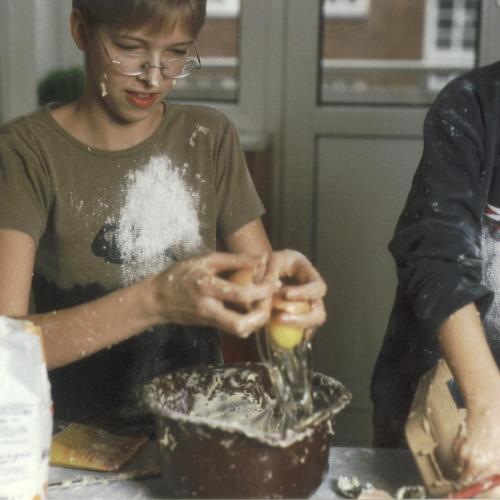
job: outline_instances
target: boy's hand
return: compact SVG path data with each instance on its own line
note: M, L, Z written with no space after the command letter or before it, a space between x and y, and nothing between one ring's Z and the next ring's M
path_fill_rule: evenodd
M480 409L469 408L464 429L458 436L455 443L457 462L460 472L460 479L465 483L475 482L492 475L500 473L500 402L498 394L494 395L487 407Z
M500 379L499 370L486 339L478 309L473 302L455 311L441 326L438 337L443 354L458 384L467 409L465 427L456 440L454 449L461 480L465 482L476 481L500 472Z
M268 322L271 308L271 298L276 289L276 283L267 282L243 285L224 279L219 275L246 268L265 267L268 256L251 256L242 254L212 253L205 256L184 261L174 265L167 270L150 279L149 284L153 291L153 301L152 312L159 317L159 322L169 322L178 324L211 326L241 337L246 337ZM239 306L238 311L227 306L227 302ZM250 311L246 311L250 302L253 306Z
M277 295L282 301L299 302L307 302L311 305L308 312L294 310L293 305L287 312L283 311L277 315L279 322L293 326L304 328L307 336L311 336L314 328L322 324L326 320L326 315L323 302L323 298L328 288L318 272L304 255L296 251L290 250L275 251L269 256L267 268L263 281L271 286L284 282Z

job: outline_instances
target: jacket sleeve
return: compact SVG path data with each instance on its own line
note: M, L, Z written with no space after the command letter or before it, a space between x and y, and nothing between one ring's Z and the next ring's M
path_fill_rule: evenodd
M442 323L455 311L467 304L475 302L483 314L492 301L492 292L482 284L481 234L482 218L487 198L492 168L487 160L486 122L480 101L471 83L466 80L459 80L447 86L427 114L424 125L424 148L420 163L413 180L412 187L389 248L396 261L400 291L407 296L425 335L435 335Z

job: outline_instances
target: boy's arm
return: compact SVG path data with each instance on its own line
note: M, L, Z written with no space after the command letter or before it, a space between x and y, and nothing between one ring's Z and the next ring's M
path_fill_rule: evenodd
M223 240L224 249L233 253L262 254L272 252L272 248L260 218L259 218L244 225Z
M26 234L18 231L10 230L0 230L0 314L7 315L22 315L28 313L30 292L35 258L36 248L35 244L32 238Z
M142 295L137 293L133 288L121 291L114 296L96 301L88 306L83 306L53 313L28 316L29 298L36 250L36 246L32 238L26 234L16 230L0 230L0 314L29 319L42 327L44 343L49 368L54 368L83 357L128 337L138 328L151 326L149 322L142 319L138 311ZM136 303L135 308L129 308L132 300Z
M218 277L221 272L257 265L262 259L246 255L231 255L216 253L179 263L130 287L120 289L101 298L75 307L43 314L28 315L28 306L35 252L35 246L32 238L18 231L0 230L0 314L27 318L42 327L48 367L52 369L77 360L135 335L158 323L193 324L216 327L240 336L248 335L267 321L268 312L256 311L240 314L225 307L224 302L246 303L270 297L273 290L268 283L243 287L228 282Z
M457 437L457 457L463 480L473 480L500 472L500 378L499 371L486 340L478 311L475 305L471 303L455 312L443 323L438 336L443 353L461 390L467 409L466 430L465 437Z

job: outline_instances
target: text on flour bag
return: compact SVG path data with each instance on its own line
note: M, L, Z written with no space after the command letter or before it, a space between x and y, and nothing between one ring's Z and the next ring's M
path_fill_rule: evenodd
M42 346L40 329L30 322L11 319L0 315L0 498L6 498L10 500L47 499L47 490L50 444L52 432L52 407L47 369Z

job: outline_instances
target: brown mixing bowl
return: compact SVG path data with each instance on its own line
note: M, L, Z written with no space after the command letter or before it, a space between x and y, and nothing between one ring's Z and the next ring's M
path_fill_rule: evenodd
M327 471L330 442L333 431L333 417L349 403L351 396L344 386L336 380L318 373L313 375L314 414L296 430L288 430L285 435L272 425L279 420L280 410L265 366L257 363L187 368L156 378L145 389L145 400L155 417L157 435L160 446L161 469L168 493L179 497L254 498L307 497L317 489Z

